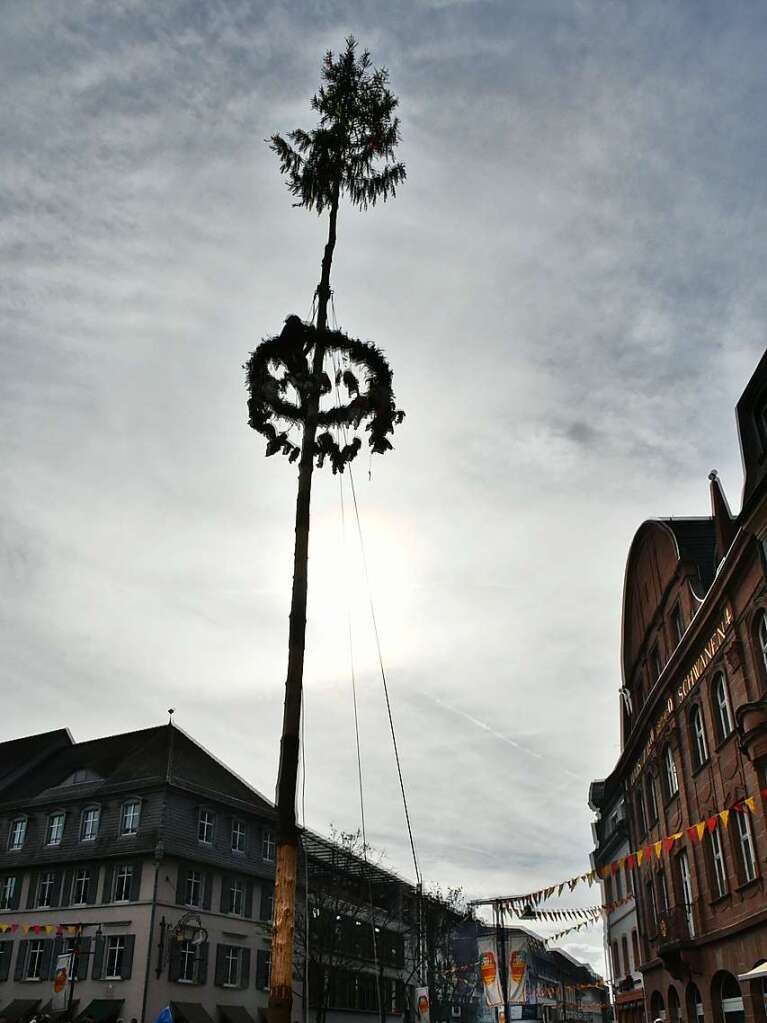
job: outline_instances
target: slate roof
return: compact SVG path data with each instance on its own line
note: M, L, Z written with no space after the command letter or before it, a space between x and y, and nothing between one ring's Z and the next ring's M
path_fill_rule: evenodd
M695 564L698 568L700 579L705 591L710 587L715 575L715 557L716 535L715 524L712 517L702 517L698 518L668 518L660 520L673 532L679 549L680 559Z
M65 748L73 743L72 737L67 729L60 729L11 740L0 743L0 791L48 757L53 751Z

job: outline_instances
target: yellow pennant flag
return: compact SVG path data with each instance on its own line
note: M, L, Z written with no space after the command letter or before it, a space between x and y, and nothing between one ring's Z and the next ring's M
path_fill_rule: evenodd
M657 841L659 842L654 843L654 847L656 855L656 858L661 859L662 845L663 845L662 841Z
M700 821L695 826L699 842L702 841L703 837L706 827L706 821Z
M644 858L644 848L637 850L636 857L637 865L641 866Z
M729 809L725 809L718 814L725 828L727 828L729 819L730 811Z
M748 796L744 801L745 805L748 807L752 814L756 811L754 796Z

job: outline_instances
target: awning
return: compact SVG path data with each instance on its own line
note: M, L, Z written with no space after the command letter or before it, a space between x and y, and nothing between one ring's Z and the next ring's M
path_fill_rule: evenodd
M92 1023L112 1023L117 1020L124 999L95 999L90 1002L86 1008L77 1018L77 1023L87 1023L87 1021L92 1021Z
M220 1012L227 1023L255 1023L255 1021L249 1012L243 1006L237 1005L222 1005L218 1004L217 1008Z
M39 1015L48 1015L55 1016L62 1013L69 1012L68 1008L60 1010L54 1010L52 1007L52 999L49 999L39 1010ZM73 1017L79 1005L79 999L75 998L72 1003L71 1010L72 1008Z
M767 980L767 962L765 962L744 974L738 975L738 980L743 981L760 980L758 979Z
M210 1023L214 1023L213 1019L200 1003L191 1003L172 1001L170 1004L174 1019L174 1023Z
M0 1012L0 1017L2 1017L10 1023L16 1023L35 1011L40 1002L40 999L16 999Z

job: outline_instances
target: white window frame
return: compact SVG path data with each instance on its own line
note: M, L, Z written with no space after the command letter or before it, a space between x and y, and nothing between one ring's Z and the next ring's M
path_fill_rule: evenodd
M126 942L124 936L119 935L108 937L105 950L104 967L104 976L105 980L123 980L122 969L124 963L124 957L126 949ZM114 956L114 961L110 972L110 957Z
M702 710L698 703L692 708L690 717L692 726L696 757L696 768L702 767L708 761L708 753L705 729Z
M664 761L666 773L667 793L669 799L675 797L679 792L679 786L675 760L671 746L666 745L664 755Z
M79 955L75 955L75 949L78 938L63 938L62 954L68 954L70 957L71 968L70 969L70 977L75 982L80 981L79 972Z
M65 819L65 813L61 811L57 811L50 814L47 819L46 830L46 846L59 846L62 842Z
M266 862L274 862L276 854L276 843L272 829L264 829L262 835L262 859Z
M211 811L207 809L200 809L198 817L198 841L202 844L209 845L213 844L215 820L215 814Z
M26 817L17 817L11 823L9 830L8 847L9 851L17 851L23 848L26 840L27 827L28 821Z
M237 946L226 946L224 961L225 968L223 986L230 988L239 988L241 985L242 967L242 949ZM234 967L235 979L231 980L231 973L232 967Z
M11 904L16 891L16 875L6 875L0 885L0 910L6 910L11 908Z
M131 901L131 896L134 872L135 868L134 864L126 864L118 864L114 877L114 882L113 901L118 902L127 902ZM123 889L122 897L117 897L121 885Z
M235 818L232 822L231 845L232 852L243 853L246 851L246 828L243 821Z
M202 907L203 895L203 877L202 872L194 870L187 870L185 880L185 905L197 908ZM196 885L198 901L190 901L191 888Z
M658 810L654 779L652 775L648 774L646 781L646 793L650 794L647 801L648 821L648 829L651 824L655 823L658 819ZM650 812L652 812L652 818L649 817Z
M678 861L681 886L681 890L690 938L695 937L695 931L693 909L693 900L692 883L688 857L686 850L682 850L678 856Z
M647 883L646 889L648 896L650 915L650 923L653 930L653 934L657 934L659 923L654 883L650 879Z
M120 828L120 836L132 836L137 834L139 826L141 813L141 801L138 799L130 799L123 804L121 809Z
M758 618L757 635L759 644L764 668L767 672L767 614L763 610Z
M53 896L57 879L56 871L44 871L39 875L38 879L36 895L36 908L52 908Z
M74 875L72 885L72 905L87 905L87 896L91 878L91 868L79 868ZM80 900L76 897L78 885L82 885L83 889L81 894L85 897Z
M83 809L81 817L80 828L80 842L86 842L95 841L98 836L100 824L100 807L95 806L91 806ZM91 828L91 822L95 820L95 826Z
M726 680L723 673L719 672L715 678L714 683L714 692L717 709L720 738L722 742L731 735L734 730L733 717L728 688Z
M229 882L229 911L235 915L240 916L244 915L244 910L245 888L243 882L233 877ZM237 895L239 904L237 908L235 905L235 895Z
M756 852L751 824L750 815L746 808L741 811L734 811L737 823L738 845L739 850L740 864L743 871L744 884L756 879L758 875Z
M195 946L191 939L187 939L180 944L179 951L179 967L178 982L192 984L197 983L198 975L198 946ZM190 976L186 975L188 969Z
M45 948L45 944L44 940L39 939L31 941L28 947L27 958L24 973L24 979L28 981L39 981L43 979L42 974L42 962ZM32 972L33 962L34 961L34 972Z
M726 865L724 860L724 856L719 829L709 832L711 843L711 851L714 877L718 898L726 895L728 890Z

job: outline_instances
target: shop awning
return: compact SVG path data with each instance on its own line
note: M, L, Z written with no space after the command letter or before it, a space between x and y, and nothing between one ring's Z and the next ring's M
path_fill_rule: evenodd
M114 1023L118 1018L120 1009L123 1003L124 999L95 999L90 1002L86 1008L77 1018L77 1023L87 1023L87 1021L92 1021L92 1023Z
M760 980L758 979L767 980L767 962L765 962L750 971L738 976L738 980L743 981Z
M170 1005L173 1015L175 1023L214 1023L213 1019L200 1003L191 1003L172 1001Z
M16 1023L25 1017L32 1014L40 1003L40 999L15 999L0 1012L0 1017L3 1017L9 1023Z
M255 1021L249 1012L243 1006L235 1005L216 1005L218 1009L227 1023L255 1023Z
M50 999L39 1009L39 1014L55 1016L64 1012L68 1012L68 1008L60 1010L53 1010L52 1005L52 999ZM72 1003L72 1007L73 1018L79 1005L79 999L75 998Z

